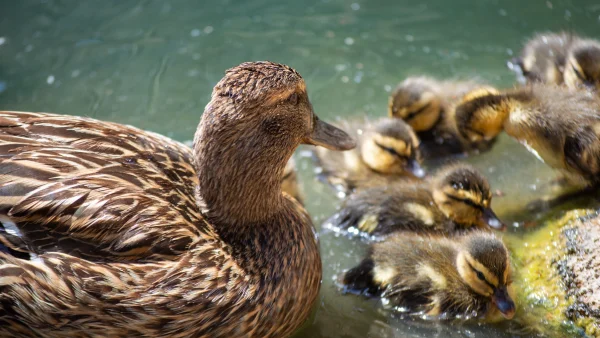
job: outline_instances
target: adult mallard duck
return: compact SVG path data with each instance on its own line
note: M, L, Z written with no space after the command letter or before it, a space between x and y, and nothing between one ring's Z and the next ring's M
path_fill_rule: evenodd
M289 335L305 321L318 293L321 276L321 265L316 237L309 216L301 206L281 192L281 179L286 163L299 143L327 146L333 149L350 149L355 145L347 134L319 120L313 112L302 77L288 66L267 62L244 63L227 71L214 89L196 133L193 151L164 137L127 126L84 118L38 113L3 112L0 116L0 220L2 224L0 235L0 335L15 337L126 337L134 336L157 337L281 337Z

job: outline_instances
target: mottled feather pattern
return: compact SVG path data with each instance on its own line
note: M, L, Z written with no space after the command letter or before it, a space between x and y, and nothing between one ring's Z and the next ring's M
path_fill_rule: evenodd
M295 148L305 137L312 110L300 76L289 67L268 62L244 63L230 70L215 88L196 135L195 150L156 134L131 127L86 118L40 113L0 112L0 312L0 337L285 337L291 335L307 318L318 295L321 278L321 264L316 234L309 215L299 203L280 190L283 168ZM281 100L297 89L301 95L296 110L289 106L279 112L288 114L284 132L273 136L260 127L260 119L277 118ZM236 108L239 103L257 108L249 111ZM266 99L268 108L258 106Z
M58 250L67 254L76 249L83 258L93 257L97 260L138 258L145 255L156 258L175 257L186 250L190 244L201 239L201 231L211 232L210 228L198 229L202 216L194 211L193 189L197 180L191 162L191 151L186 147L166 138L131 127L83 118L46 114L4 112L0 114L1 159L0 164L0 213L9 216L16 224L28 243L26 250L37 253ZM9 237L0 233L0 242L15 243ZM172 231L164 232L165 220L171 221ZM115 217L121 221L115 225Z

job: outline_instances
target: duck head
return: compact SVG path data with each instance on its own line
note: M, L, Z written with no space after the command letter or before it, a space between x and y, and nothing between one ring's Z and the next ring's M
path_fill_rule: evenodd
M491 234L482 232L465 236L460 244L460 249L456 259L456 263L457 269L462 279L473 291L482 296L489 298L490 302L502 315L505 319L511 319L515 313L515 304L511 296L512 273L510 259L508 251L500 239Z
M491 208L492 195L488 181L480 172L473 167L465 164L458 164L452 166L446 167L436 174L433 180L433 197L439 209L450 219L456 223L466 228L475 227L483 229L489 229L504 230L506 227L495 214Z
M247 222L259 221L277 209L281 198L281 178L287 162L299 144L317 145L337 150L347 150L355 147L355 141L343 131L324 122L317 117L310 102L304 81L298 72L285 65L266 62L247 62L227 70L225 75L214 87L210 101L206 107L194 139L194 148L199 186L197 194L198 202L206 215Z
M393 92L389 99L388 108L389 116L402 119L408 123L416 132L426 131L432 128L436 124L440 117L442 109L442 103L440 98L435 89L430 86L424 78L409 78L399 85Z
M402 174L407 172L417 177L424 177L425 171L420 167L421 157L419 147L419 141L411 127L401 120L394 118L386 118L379 121L367 135L361 145L361 155L365 163L373 170L385 174Z

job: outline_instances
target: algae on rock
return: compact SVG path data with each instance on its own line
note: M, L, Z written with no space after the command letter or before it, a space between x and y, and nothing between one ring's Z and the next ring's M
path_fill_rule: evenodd
M520 324L533 331L549 337L600 336L600 294L592 293L600 284L600 257L595 256L593 249L595 244L600 242L600 219L589 210L574 210L566 213L563 217L545 222L540 228L519 236L511 235L504 236L511 253L515 270L514 281L518 310L515 318Z

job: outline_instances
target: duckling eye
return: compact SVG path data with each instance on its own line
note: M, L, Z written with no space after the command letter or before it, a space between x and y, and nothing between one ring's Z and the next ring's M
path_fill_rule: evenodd
M485 281L485 277L483 273L480 271L476 271L477 276L481 281Z
M294 92L288 97L287 101L293 105L296 105L298 102L298 94Z

